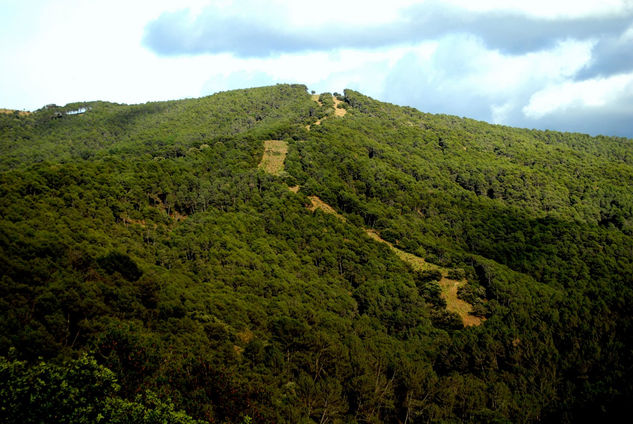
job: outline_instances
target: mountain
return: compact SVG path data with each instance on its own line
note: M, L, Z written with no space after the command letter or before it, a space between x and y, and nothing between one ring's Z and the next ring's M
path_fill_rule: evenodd
M220 93L197 99L130 105L97 102L51 105L29 114L0 113L0 410L5 422L411 423L418 422L577 422L616 420L633 410L633 140L511 128L381 103L352 90L311 96L303 85L281 85Z

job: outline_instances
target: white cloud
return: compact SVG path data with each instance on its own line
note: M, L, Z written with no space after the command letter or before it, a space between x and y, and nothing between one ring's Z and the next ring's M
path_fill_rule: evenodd
M601 108L616 103L622 98L633 96L633 73L631 74L618 75L607 78L599 78L583 81L567 81L561 84L549 86L533 94L528 103L522 110L527 117L538 119L555 112L560 112L573 107Z
M510 115L516 106L512 101L508 101L502 104L493 104L491 107L491 122L497 124L502 124L508 121Z
M390 89L381 96L395 103L413 105L426 111L458 114L503 123L511 123L503 120L515 115L512 111L523 106L532 93L545 85L563 82L585 65L590 58L592 42L576 42L568 41L558 44L554 49L517 56L507 56L488 48L476 37L460 35L442 38L431 55L419 56L413 53L404 56L392 69L385 84Z
M397 19L402 8L421 2L417 0L391 0L387 2L380 0L321 0L316 2L273 0L272 2L278 10L284 10L289 16L293 25L302 26L311 26L334 22L343 25L348 24L357 25L361 22L365 24L375 24L391 22Z
M522 0L446 0L444 1L468 10L479 11L491 11L508 10L521 12L534 17L551 18L578 18L580 17L614 15L633 9L633 3L629 0L603 0L599 1L593 0L532 0L528 1Z
M88 2L77 0L61 0L54 2L39 1L35 5L24 2L14 4L6 12L7 20L21 22L20 30L8 35L0 28L0 61L4 75L0 82L0 107L36 109L48 103L64 104L72 101L93 100L104 100L129 103L199 96L204 84L212 73L224 70L222 57L178 58L160 58L140 46L145 24L167 10L176 10L182 7L201 9L209 1L187 0L176 3L165 0L113 0L106 2Z
M298 55L282 55L278 57L250 59L236 58L226 54L222 55L222 68L211 69L207 80L204 84L203 94L250 86L279 83L302 83L317 91L341 92L346 88L359 88L369 95L378 96L382 94L384 80L391 67L407 52L415 51L422 55L427 55L432 51L434 43L428 43L414 48L404 47L374 50L338 50L331 52L317 52Z

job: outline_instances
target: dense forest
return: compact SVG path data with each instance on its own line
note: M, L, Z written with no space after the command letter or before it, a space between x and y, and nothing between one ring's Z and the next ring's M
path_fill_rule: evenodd
M88 423L383 423L475 422L502 423L614 421L633 410L633 139L512 128L381 103L354 91L311 96L304 85L281 85L220 93L199 99L127 105L99 102L50 105L32 113L0 113L0 421L8 423L49 422ZM469 305L478 325L469 325L451 306L440 282L447 277L459 282L458 297ZM395 249L425 261L424 267L411 266ZM265 154L276 156L274 173L261 166Z

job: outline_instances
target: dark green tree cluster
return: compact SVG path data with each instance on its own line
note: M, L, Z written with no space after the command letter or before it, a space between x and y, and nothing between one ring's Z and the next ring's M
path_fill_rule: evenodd
M78 359L70 361L61 366L44 362L29 366L24 362L0 357L0 411L4 422L27 423L45 422L56 423L128 423L157 424L161 423L188 424L201 423L174 409L173 404L160 400L150 392L137 396L134 401L129 401L116 396L120 388L112 371L100 365L93 359L83 356Z

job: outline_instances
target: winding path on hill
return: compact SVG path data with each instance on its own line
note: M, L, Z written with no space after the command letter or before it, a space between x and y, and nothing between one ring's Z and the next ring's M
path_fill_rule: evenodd
M362 228L371 239L387 245L403 262L408 263L415 271L438 270L443 276L438 283L441 289L441 294L446 302L446 309L459 315L463 322L464 326L476 326L482 323L482 318L470 314L473 309L472 305L459 298L457 294L459 288L468 282L464 280L460 281L447 278L448 270L427 262L423 258L395 247L393 244L381 238L378 232L372 229ZM284 163L288 150L288 144L282 140L265 140L264 145L264 151L259 168L270 174L279 176L284 170ZM346 223L345 217L335 211L336 210L316 196L307 196L311 203L307 208L311 211L319 210L332 215ZM337 106L342 102L334 97L335 110L335 116L341 117L345 115L347 111ZM299 185L287 188L294 193L298 193L300 189ZM313 95L311 99L322 105L317 95ZM316 121L314 125L319 125L323 119ZM310 124L306 128L310 130Z
M343 102L333 95L332 98L334 105L334 116L338 117L342 117L346 115L347 111L344 107L339 107ZM314 122L314 124L308 125L306 127L307 130L310 131L312 125L321 125L322 122L330 116L326 116ZM319 106L323 106L322 102L319 99L319 95L316 94L311 96L312 100L316 102Z
M483 320L479 317L470 314L473 309L472 305L458 297L457 293L459 288L467 283L465 279L460 281L448 278L448 270L427 262L423 258L395 247L393 244L381 238L376 230L363 228L367 235L374 240L387 245L403 262L408 263L415 271L437 270L442 274L442 278L438 283L441 289L441 294L446 302L446 309L459 315L463 322L464 326L476 326L481 324ZM344 222L346 222L346 218L339 214L329 205L316 196L307 196L312 204L307 208L312 211L319 209L326 213L333 215Z
M317 196L308 196L308 198L311 202L311 205L307 207L311 211L316 211L317 209L321 210L326 213L334 215L337 218L346 223L345 217L337 213L331 206L324 202Z
M336 97L334 95L333 97L335 116L340 117L342 117L346 115L347 111L348 110L342 107L339 107L343 102Z
M373 229L365 229L365 232L373 239L381 243L387 244L401 260L409 264L415 271L437 270L442 274L442 278L438 283L441 289L442 296L446 302L446 310L457 313L462 320L465 326L475 326L481 324L482 319L469 313L473 310L472 305L457 297L457 289L468 282L465 280L460 281L447 278L448 270L427 262L423 258L395 247L393 244L381 238L379 234Z

